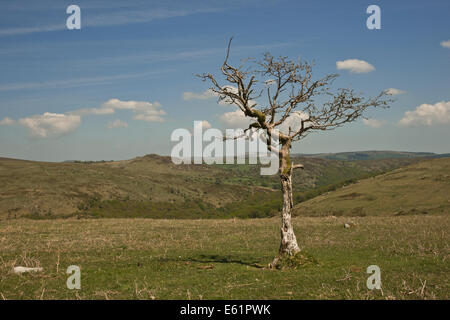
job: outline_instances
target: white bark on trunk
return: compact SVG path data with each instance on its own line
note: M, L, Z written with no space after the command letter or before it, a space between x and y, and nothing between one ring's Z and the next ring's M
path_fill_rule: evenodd
M283 197L282 219L281 234L281 242L279 250L279 255L293 255L300 251L295 234L293 228L291 220L291 213L293 205L292 186L292 169L285 174L281 174L281 178Z

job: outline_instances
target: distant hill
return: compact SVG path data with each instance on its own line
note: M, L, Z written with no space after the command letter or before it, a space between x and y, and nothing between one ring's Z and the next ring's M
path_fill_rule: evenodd
M258 165L174 165L170 158L153 154L124 161L70 162L56 163L31 161L0 158L0 217L18 217L23 216L41 218L47 218L80 214L87 216L149 217L158 218L192 218L242 216L260 217L276 214L279 207L279 176L261 176ZM326 186L359 179L384 172L419 161L419 158L407 158L352 161L348 161L303 157L293 157L293 162L304 164L305 170L295 172L293 182L295 193L302 193Z
M375 160L379 159L402 158L433 158L450 157L450 153L444 154L440 154L425 152L410 152L388 151L358 151L356 152L327 153L311 154L298 154L297 156L318 158L338 160L346 160L350 161L359 160Z
M61 163L39 162L0 158L0 180L2 184L0 191L0 216L11 215L25 215L48 216L72 214L77 211L85 211L105 200L113 200L125 203L147 202L168 203L183 202L187 199L200 199L212 206L219 206L231 201L240 201L248 194L256 191L265 192L264 188L256 186L235 185L227 184L220 185L215 182L217 177L226 177L225 172L213 166L201 165L189 165L177 166L173 164L169 158L156 155L150 155L129 160L112 162L69 162Z
M395 215L426 214L441 214L450 212L450 158L442 158L422 161L375 177L362 180L354 184L349 185L335 191L329 192L295 206L294 215L319 216L334 215L334 216Z

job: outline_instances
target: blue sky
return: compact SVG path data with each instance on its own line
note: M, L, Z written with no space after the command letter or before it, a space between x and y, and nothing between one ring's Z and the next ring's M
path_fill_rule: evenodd
M0 1L0 156L38 160L59 161L70 159L91 160L127 159L150 153L171 154L170 133L177 128L192 128L194 120L206 120L213 127L223 129L239 123L235 107L221 105L204 93L209 86L194 76L198 73L208 72L217 73L224 58L227 41L233 35L232 62L248 57L259 57L268 50L275 56L283 55L315 62L314 74L340 73L336 87L350 87L367 96L373 96L382 90L393 89L395 101L390 109L368 112L369 121L360 121L334 131L310 135L295 145L292 151L302 153L331 152L362 150L388 150L450 152L450 1L286 1L95 1L4 1ZM66 9L71 3L81 7L81 30L67 30L66 25ZM371 30L366 28L366 7L376 3L381 9L381 30ZM338 60L345 68L337 70Z

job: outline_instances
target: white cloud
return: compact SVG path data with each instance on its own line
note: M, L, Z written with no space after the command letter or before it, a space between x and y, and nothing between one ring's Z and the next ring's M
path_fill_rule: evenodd
M369 63L363 60L353 59L349 59L342 61L338 61L336 62L336 66L338 70L348 70L352 73L367 73L375 70L375 67Z
M398 95L406 93L407 92L399 89L393 88L389 88L385 91L389 94L392 95Z
M161 105L158 101L153 103L145 101L132 101L134 100L126 101L122 101L118 99L110 99L102 105L102 108L108 109L121 110L130 110L137 114L134 117L135 120L141 120L149 122L165 122L163 117L166 113L164 110L160 109Z
M128 127L128 123L120 120L121 119L118 119L114 121L109 123L107 126L108 129L119 128L126 128Z
M29 130L31 136L41 138L45 138L53 136L60 136L68 133L73 131L80 125L81 121L81 116L77 115L73 115L50 113L46 112L46 113L39 115L35 115L30 117L22 118L18 120L19 124L25 127Z
M219 105L226 106L239 106L235 103L233 103L232 99L226 96L224 99L219 101ZM238 88L230 85L228 85L221 88L223 89L223 90L230 93L238 94ZM217 96L219 96L218 94Z
M145 114L138 114L134 116L135 121L136 120L140 120L148 122L164 122L164 120L161 116L157 115ZM162 114L165 114L165 112L161 110Z
M437 103L433 105L429 104L422 104L413 111L406 111L403 118L399 121L399 125L404 126L421 126L419 125L427 126L447 124L450 124L450 101L443 101Z
M237 102L233 102L231 98L227 97L225 97L225 99L219 101L219 105L226 106L232 106L239 107L240 104L236 101ZM223 89L227 92L238 94L238 88L230 85L226 85L228 86L223 86L222 89ZM250 100L248 101L250 106L253 107L257 105L257 102L253 100ZM220 96L218 95L216 94L216 96Z
M187 101L190 100L204 100L213 98L217 96L212 90L209 89L201 93L189 92L184 92L182 96L183 100Z
M198 123L195 127L196 128L200 126L201 126L203 130L204 130L208 129L212 127L210 123L208 121L204 120L202 120L202 121Z
M385 122L380 120L374 119L363 119L363 123L368 126L374 128L379 128L383 126L384 126Z
M285 134L289 134L289 127L291 131L291 133L294 132L298 131L301 127L301 122L302 118L303 120L308 118L308 114L307 114L303 112L297 112L290 114L286 119L278 128L280 132ZM306 123L305 126L307 126Z
M135 101L132 100L128 101L123 101L114 98L109 100L102 104L101 108L88 108L75 110L67 113L73 115L85 116L86 115L107 115L114 114L116 110L128 110L132 111L136 114L134 117L135 120L141 120L149 122L164 122L163 116L167 113L164 110L160 109L161 105L159 102Z
M237 109L237 110L223 114L220 118L220 120L224 126L228 129L234 129L239 128L246 129L255 120L245 116L243 112L239 109Z
M246 117L243 112L239 108L237 110L223 114L220 118L220 120L225 127L231 129L241 128L244 129L248 128L250 124L257 120L254 118ZM277 128L281 133L288 134L290 127L291 132L299 130L301 125L301 120L308 118L308 114L301 112L292 113L281 125L280 124Z
M12 119L8 117L3 118L5 119L0 120L0 125L6 125L4 126L10 125L14 125L16 122Z
M447 41L443 41L440 43L442 47L449 48L450 48L450 40L445 40Z
M81 123L82 117L88 115L107 115L114 114L116 110L129 110L135 113L134 119L150 122L164 122L163 116L166 114L164 110L160 109L161 104L157 102L152 103L144 101L122 101L118 99L110 99L103 104L98 108L90 108L80 109L61 114L47 112L40 115L36 115L19 119L17 123L29 129L31 136L41 138L45 138L53 136L60 136L75 130ZM128 127L127 123L118 119L108 124L106 128ZM16 123L15 119L5 118L0 121L0 125L11 125Z
M84 109L80 109L73 111L69 112L69 114L85 116L83 115L105 115L114 114L115 112L116 111L112 108L86 108Z
M183 92L183 100L204 100L216 97L218 98L220 95L210 89L209 89L201 93L187 92ZM217 104L224 106L235 106L235 107L239 106L238 103L234 103L231 98L227 97L225 97L225 99L220 100ZM238 88L234 86L228 85L221 87L227 92L228 92L236 94L238 93ZM256 101L252 100L249 100L250 105L257 105Z
M189 130L190 133L193 134L195 129L197 129L206 130L212 128L212 126L208 121L204 120L203 120L199 122L194 124L194 128L193 130ZM198 121L200 120L195 120Z

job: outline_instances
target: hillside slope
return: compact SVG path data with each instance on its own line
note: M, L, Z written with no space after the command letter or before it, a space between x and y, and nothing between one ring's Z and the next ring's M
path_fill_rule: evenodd
M148 201L169 203L199 198L215 207L229 202L242 200L245 195L257 191L266 192L263 188L238 185L217 185L215 178L224 172L216 167L201 165L189 165L177 166L172 163L169 158L155 155L150 155L129 160L112 162L72 163L55 163L28 161L8 159L0 159L0 180L2 184L0 191L0 215L10 214L19 215L25 214L44 215L51 215L70 214L78 210L82 210L91 203L103 200L115 200L131 202L137 202Z
M294 207L294 215L317 216L324 216L328 215L341 216L388 215L398 215L442 213L450 213L450 158L427 160L394 170L394 171L371 178L365 179L332 192L327 193L302 203Z
M430 158L428 159L434 158L449 157L450 154L439 154L427 152L415 152L393 151L358 151L354 152L348 152L330 153L308 154L300 155L306 157L320 158L325 159L354 161L355 160L377 160L381 159L402 158Z
M148 155L129 160L108 162L74 162L54 163L19 160L0 158L0 217L18 217L24 215L35 217L51 217L81 213L91 216L141 217L202 218L204 214L217 215L216 208L225 208L217 214L223 217L232 215L245 206L245 212L252 211L252 216L262 216L255 204L271 201L270 208L264 208L263 216L274 214L280 198L276 192L280 184L278 176L261 176L258 165L174 165L169 157L154 155ZM358 161L348 161L306 158L295 158L295 163L303 163L306 169L294 175L294 192L301 192L351 179L353 180L402 166L418 160L412 159L393 159Z

